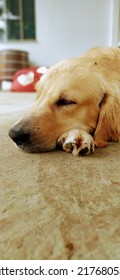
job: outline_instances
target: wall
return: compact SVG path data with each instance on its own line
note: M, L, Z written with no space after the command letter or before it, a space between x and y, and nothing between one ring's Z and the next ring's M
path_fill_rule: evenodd
M0 44L0 49L7 48L27 50L30 54L30 61L38 65L45 64L49 66L57 62L61 59L68 57L78 56L88 49L92 47L99 46L104 46L111 45L112 40L111 38L113 30L112 27L113 5L115 0L49 0L36 0L36 8L37 42L16 42L12 43Z

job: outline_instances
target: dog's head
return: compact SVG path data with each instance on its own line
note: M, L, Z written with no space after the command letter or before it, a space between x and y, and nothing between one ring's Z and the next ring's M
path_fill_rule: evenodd
M36 89L38 94L37 99L31 110L21 119L11 128L9 134L13 141L21 148L29 152L40 152L52 150L56 147L57 138L63 133L74 128L79 128L91 133L95 130L100 109L99 105L102 98L102 93L99 73L96 71L93 59L89 60L83 57L74 59L66 60L50 68L43 76L36 86Z

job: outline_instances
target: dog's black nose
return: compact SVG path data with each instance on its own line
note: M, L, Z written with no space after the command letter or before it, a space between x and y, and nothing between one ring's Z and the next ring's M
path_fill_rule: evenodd
M26 132L22 129L16 128L11 128L9 132L9 135L12 140L19 146L19 145L26 144L28 143L30 138L30 134Z

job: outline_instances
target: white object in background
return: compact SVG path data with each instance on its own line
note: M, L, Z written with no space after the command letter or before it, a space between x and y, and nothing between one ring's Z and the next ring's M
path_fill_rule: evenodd
M47 71L48 70L47 67L43 66L39 67L36 71L38 73L45 74Z
M4 79L1 83L1 90L5 91L3 90L8 91L11 89L12 82L10 81L4 81Z
M33 81L34 83L34 74L31 70L29 73L25 74L21 74L21 75L17 77L18 82L22 85L25 86L32 83Z

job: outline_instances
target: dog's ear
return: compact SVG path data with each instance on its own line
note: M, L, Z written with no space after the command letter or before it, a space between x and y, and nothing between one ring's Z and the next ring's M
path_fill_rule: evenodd
M120 102L116 94L116 96L115 96L112 94L105 93L102 99L99 104L100 110L99 116L98 118L98 122L94 136L95 143L97 147L104 147L106 146L108 141L120 141Z

